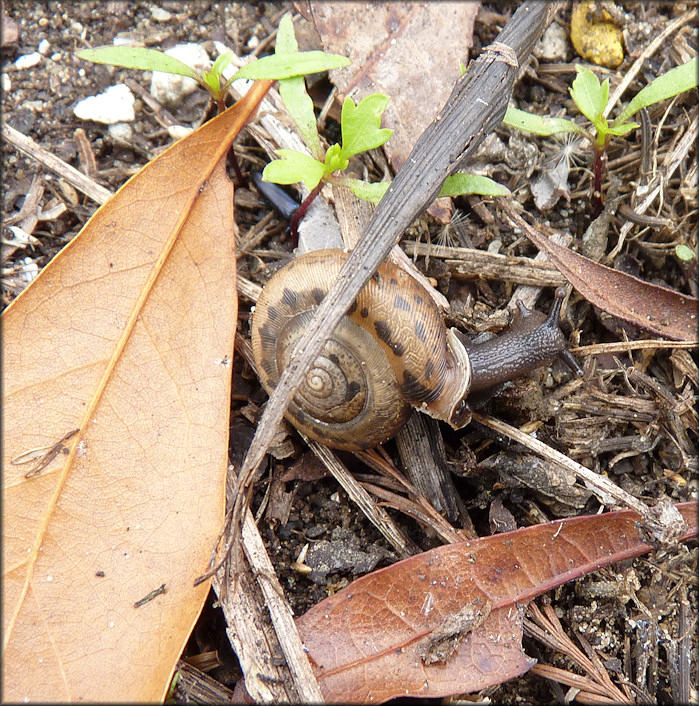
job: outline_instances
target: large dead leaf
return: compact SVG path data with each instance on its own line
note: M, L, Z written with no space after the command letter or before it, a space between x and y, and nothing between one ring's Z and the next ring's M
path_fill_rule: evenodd
M173 146L136 175L94 215L79 235L60 253L3 315L3 683L5 700L160 700L209 587L192 585L206 564L222 518L227 451L231 360L236 316L233 192L222 157L270 85L260 81L237 105ZM33 464L16 465L36 448L59 452L45 457L48 465L30 478L24 476ZM138 607L133 604L164 584L166 592Z
M436 548L362 577L338 593L320 602L296 621L325 699L330 702L381 702L400 696L438 697L475 691L500 683L526 671L535 663L522 652L522 605L542 593L599 568L648 552L652 548L639 539L638 514L628 511L566 519L480 539ZM683 539L697 536L697 503L691 502L678 505L690 528ZM437 656L441 661L427 663Z

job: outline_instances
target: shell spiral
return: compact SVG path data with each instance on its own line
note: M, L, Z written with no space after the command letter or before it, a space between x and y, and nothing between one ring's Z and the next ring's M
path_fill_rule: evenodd
M400 268L385 262L362 290L311 367L287 411L289 421L309 436L329 446L350 450L371 448L391 438L409 417L412 405L455 426L462 426L468 422L468 407L465 401L470 381L470 363L462 346L445 327L441 313L430 296L416 280ZM264 288L253 313L251 328L253 356L263 387L271 394L299 338L348 257L343 250L319 250L298 257L276 273Z

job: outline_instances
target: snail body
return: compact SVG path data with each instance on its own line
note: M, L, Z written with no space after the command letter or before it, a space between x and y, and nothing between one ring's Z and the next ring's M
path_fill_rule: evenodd
M350 307L310 369L287 410L287 418L306 435L334 448L354 450L371 448L391 438L405 422L414 407L459 429L470 421L470 409L466 400L474 381L478 390L488 389L517 376L560 355L565 343L557 323L561 300L544 323L523 308L518 328L479 346L473 346L454 329L447 329L439 308L420 283L396 265L386 262L377 270ZM291 261L269 280L255 306L251 324L253 358L263 387L270 395L312 315L337 277L349 254L340 249L312 251ZM471 370L474 358L481 371Z

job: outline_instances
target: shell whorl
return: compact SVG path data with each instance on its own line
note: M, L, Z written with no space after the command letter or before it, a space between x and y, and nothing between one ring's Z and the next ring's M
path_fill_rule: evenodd
M390 263L384 263L361 291L308 373L287 412L289 420L308 435L328 445L345 449L370 448L392 437L409 416L411 405L456 427L462 426L470 420L465 400L470 382L468 356L457 338L448 334L440 311L430 296L416 280L400 268ZM337 277L348 255L342 250L319 250L296 258L271 278L256 305L251 324L253 354L263 387L271 394L296 342L319 304Z

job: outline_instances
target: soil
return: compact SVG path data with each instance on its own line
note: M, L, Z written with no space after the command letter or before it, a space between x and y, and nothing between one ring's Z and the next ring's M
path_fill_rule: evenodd
M29 3L9 0L3 12L17 24L18 38L6 44L3 33L2 70L12 85L3 91L3 121L113 191L172 141L156 114L138 95L132 141L118 143L103 125L77 119L72 108L81 99L127 79L149 89L149 78L141 72L88 64L74 57L77 50L111 43L118 33L140 38L146 46L165 48L181 42L198 42L211 51L214 39L226 42L237 54L247 54L272 34L286 3L161 2L157 7L171 15L166 21L146 2ZM688 545L666 555L654 554L604 570L564 586L548 597L572 639L586 639L615 679L635 685L635 699L671 703L679 699L671 645L681 633L680 623L694 625L697 616L696 545ZM272 460L254 501L257 509L268 492L259 526L286 595L297 615L366 572L396 560L390 546L321 468L308 475L312 463L297 436L291 433L286 443L289 456ZM666 495L675 501L687 500L696 489L696 453L683 457L663 416L638 423L614 411L599 412L602 400L582 391L551 402L551 395L571 378L565 368L554 365L550 372L514 384L490 403L489 412L515 425L540 420L539 435L564 451L578 446L577 460L609 476L628 491L649 502ZM533 139L499 129L483 155L494 162L490 176L509 186L530 212L555 229L567 231L579 242L590 222L590 177L588 156L567 142ZM571 515L597 512L600 504L591 496L564 501L505 478L494 460L502 446L489 440L485 429L470 427L464 435L445 431L446 450L458 493L479 535L494 532L496 514L518 527ZM49 215L32 226L33 244L3 254L3 306L16 297L32 276L78 233L97 205L3 142L3 237L7 237L6 221L19 213L36 175L43 179L44 192L38 207ZM643 278L697 296L692 265L676 257L675 245L685 244L696 253L696 182L689 178L695 158L693 149L676 176L667 186L662 210L652 214L668 219L671 225L653 230L636 225L615 265L639 272ZM486 212L477 199L459 199L457 216L446 226L423 217L414 230L424 239L489 249L497 239L504 254L533 255L534 248ZM574 75L563 62L538 73L531 66L514 93L517 108L545 114L569 103L567 89ZM212 608L213 594L185 652L185 658L216 648L222 664L210 674L231 689L241 674L227 642L221 613ZM434 256L427 270L449 297L467 311L473 294L486 303L475 307L481 318L507 303L512 287L495 281L457 282ZM573 296L565 324L581 346L639 335ZM630 44L638 54L649 31L653 36L689 7L689 3L623 3ZM662 158L678 133L687 127L696 92L648 110L654 138L649 152ZM556 160L572 160L570 199L562 198L544 215L535 209L528 187L530 180ZM232 437L250 440L256 414L266 397L240 360L235 367L237 398L233 403ZM683 389L696 396L696 367L684 378L671 351L657 351L635 361L677 404ZM567 688L530 674L487 692L492 700L504 703L547 703L564 697ZM640 131L609 149L609 173L622 199L640 178ZM272 210L251 186L236 192L240 232L244 233ZM511 5L483 6L474 39L474 55L494 38ZM214 109L199 91L172 113L181 124L197 126ZM422 550L439 543L432 531L392 509L393 518ZM542 662L575 671L569 658L527 637L524 649ZM647 61L636 88L679 62L663 50ZM264 153L246 136L236 148L244 172L260 165ZM270 251L292 250L285 224L275 214L267 243ZM323 544L324 555L309 572L298 570L298 555L306 544ZM622 375L606 374L603 390L608 397L650 393L630 390ZM19 70L13 63L19 56L36 51L43 39L50 44L36 67ZM679 427L693 446L698 428L691 409L677 415ZM259 256L241 259L242 272L254 280L261 265ZM656 443L640 450L629 441L650 430ZM601 246L602 253L611 251L622 220L611 222L609 242ZM366 467L348 453L342 456L354 473L368 474ZM81 152L77 129L84 130L94 164ZM628 58L619 70L606 70L614 86L631 62ZM696 53L696 36L682 34L685 48ZM321 81L316 87L321 105L331 86ZM615 371L613 359L600 357L598 367ZM592 450L589 439L608 441L606 448ZM560 24L568 26L569 9L559 12ZM247 311L241 311L241 331L247 331ZM51 208L65 203L63 212L51 217ZM689 616L680 617L682 603L689 606ZM385 449L395 459L395 446L390 442Z

